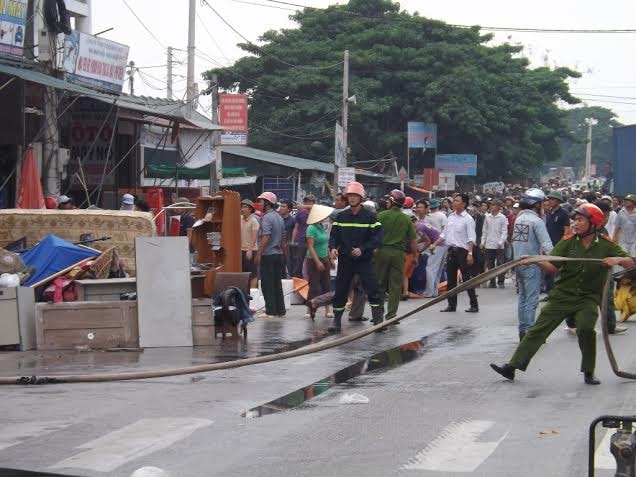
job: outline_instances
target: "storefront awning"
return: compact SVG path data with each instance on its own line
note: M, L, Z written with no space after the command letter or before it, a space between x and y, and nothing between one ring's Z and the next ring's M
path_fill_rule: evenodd
M39 72L29 68L12 66L8 64L0 63L0 73L21 78L23 80L62 90L68 91L77 95L91 98L105 103L117 105L121 108L137 112L146 115L173 120L181 123L185 123L204 130L222 130L221 126L213 123L204 116L196 111L189 118L186 105L182 102L163 99L132 96L123 94L117 95L104 93L58 78Z

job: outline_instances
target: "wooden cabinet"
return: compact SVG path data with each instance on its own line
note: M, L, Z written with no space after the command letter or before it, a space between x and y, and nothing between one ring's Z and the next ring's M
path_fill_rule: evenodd
M192 229L192 244L196 251L198 263L210 264L213 268L206 273L204 284L204 294L209 297L213 295L215 276L217 272L240 272L242 267L241 254L240 219L240 196L237 192L229 191L221 191L214 196L203 196L196 199L195 219L204 221L201 225Z

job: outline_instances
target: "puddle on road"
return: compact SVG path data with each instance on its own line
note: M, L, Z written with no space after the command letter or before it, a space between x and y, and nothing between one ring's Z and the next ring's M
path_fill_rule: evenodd
M420 358L434 349L447 344L456 343L472 335L472 330L467 328L457 328L449 327L444 330L425 337L420 340L404 344L375 354L369 358L358 362L339 371L321 380L260 406L251 409L241 414L243 418L255 418L296 408L336 386L362 375L387 371Z

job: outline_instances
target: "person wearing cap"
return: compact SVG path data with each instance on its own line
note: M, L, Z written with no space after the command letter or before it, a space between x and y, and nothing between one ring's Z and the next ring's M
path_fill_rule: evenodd
M439 232L442 233L448 221L447 215L444 212L440 211L440 203L438 199L431 199L430 204L430 210L429 214L425 217L425 223Z
M478 245L482 239L483 229L485 218L482 207L483 203L479 197L476 198L478 199L473 202L473 207L469 209L469 214L472 216L475 223L475 238L476 236L475 246L473 249L473 256L474 262L472 268L472 276L476 276L484 272L485 264L485 257L482 249Z
M65 195L60 195L57 201L57 208L60 210L72 210L75 208L73 202L71 198Z
M599 230L604 219L602 211L594 204L584 204L574 210L574 222L575 234L567 234L552 250L551 255L561 257L602 259L602 264L578 261L558 262L539 262L539 267L546 273L559 274L549 302L543 307L535 324L527 331L510 360L503 365L491 364L492 369L507 379L514 380L516 370L525 371L532 358L550 335L567 316L574 316L577 326L576 330L582 357L580 370L584 373L584 383L597 386L600 382L594 374L596 361L596 336L595 327L598 316L598 311L609 268L618 265L627 268L634 266L635 260L628 257L625 251L608 237L601 234ZM530 263L522 261L520 266L528 266Z
M612 198L608 195L603 195L599 201L597 201L597 206L601 202L607 205L608 213L608 219L605 227L607 231L607 235L613 238L615 234L616 228L616 221L618 216L617 211L613 210L612 203ZM604 207L602 210L605 212Z
M381 295L388 293L388 299L386 319L391 319L396 316L403 288L403 281L405 273L405 243L413 269L417 264L419 256L417 249L416 233L412 219L403 213L406 197L402 191L396 189L391 191L387 198L388 209L378 214L378 222L382 225L383 235L382 243L375 254L375 263Z
M485 215L482 235L479 244L481 250L485 252L486 263L489 270L497 266L503 265L505 259L504 248L508 233L508 223L507 219L501 212L501 200L495 199L491 204L491 213ZM491 279L489 285L490 288L496 288L498 282L499 288L505 288L505 273Z
M569 231L570 225L570 214L561 207L564 202L562 194L556 190L551 190L547 196L546 204L547 208L545 215L545 219L546 229L554 247ZM547 293L554 288L554 275L547 274L545 277L545 292ZM547 301L547 297L542 301Z
M267 317L282 316L286 314L282 284L282 279L285 267L284 253L286 245L285 229L283 219L274 209L278 199L273 192L264 192L256 199L264 213L261 222L258 238L258 249L256 257L256 265L260 268L261 286L266 305L266 313Z
M132 194L131 194L125 193L127 194L123 194L121 203L120 210L125 211L130 211L134 210L135 198Z
M250 288L257 288L258 284L258 278L257 269L255 261L255 257L258 250L257 240L260 226L254 215L255 209L253 202L248 199L241 200L241 244L242 266L242 271L250 274Z
M303 278L303 271L307 250L306 235L308 214L316 201L316 197L312 194L308 194L303 199L303 204L299 206L295 218L295 224L291 239L291 243L294 248L294 255L292 259L293 263L293 270L289 271L292 277Z
M320 295L330 291L330 283L331 279L330 274L331 265L328 248L329 240L329 236L324 226L324 221L327 220L334 209L332 207L321 205L314 205L312 208L307 220L308 227L306 232L307 246L307 252L306 256L307 262L308 278L309 289L307 298L308 302L308 317L314 318L315 309L310 304L312 299ZM329 311L329 305L328 304L326 312L328 318L334 318Z
M373 262L374 251L382 244L382 225L378 222L376 214L362 207L362 203L366 194L363 185L358 182L354 181L346 185L345 194L350 208L341 211L332 225L329 242L330 255L332 260L338 259L338 270L336 278L336 287L333 303L334 319L327 331L336 333L341 331L341 319L344 312L353 276L358 276L367 295L371 307L373 323L380 324L383 320L383 303Z
M616 228L613 239L617 243L629 254L632 256L636 256L636 214L635 210L636 202L636 195L632 194L627 194L623 200L623 206L618 214L616 222Z

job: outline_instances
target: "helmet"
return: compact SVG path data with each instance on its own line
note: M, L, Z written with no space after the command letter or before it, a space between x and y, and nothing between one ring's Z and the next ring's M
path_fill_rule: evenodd
M636 204L636 195L634 194L627 194L624 198L623 200L628 200Z
M521 200L521 202L531 206L538 203L542 203L546 198L544 193L539 189L535 188L531 188L526 191Z
M572 214L574 216L578 214L582 215L588 219L590 223L596 227L600 227L604 220L604 215L600 208L596 205L587 203L588 204L582 204L575 209Z
M274 193L270 192L264 192L256 198L258 199L257 200L261 199L267 201L272 205L276 204L277 200L277 196Z
M547 198L551 198L556 200L563 204L564 200L564 199L562 195L559 191L555 190L552 190L547 196Z
M387 199L393 203L395 205L400 207L404 207L406 198L405 194L400 190L396 189L393 189L388 195Z
M362 198L366 197L366 193L362 184L356 181L353 181L348 184L343 193L345 197L349 194L353 194L358 195Z
M403 207L406 208L412 208L414 204L414 200L412 197L408 196L405 199Z

